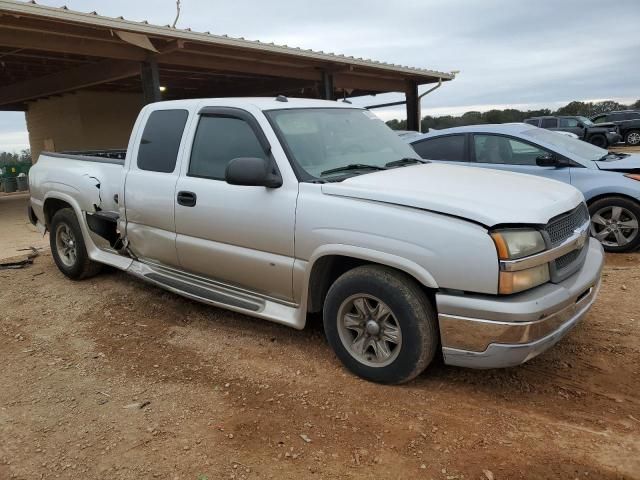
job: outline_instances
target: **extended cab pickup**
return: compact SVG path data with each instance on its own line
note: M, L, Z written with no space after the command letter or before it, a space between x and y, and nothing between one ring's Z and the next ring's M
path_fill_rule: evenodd
M440 350L447 364L478 368L506 367L523 363L556 343L585 315L597 296L603 259L602 246L589 237L589 218L582 194L572 186L539 177L426 162L374 115L344 103L279 97L275 99L213 99L164 102L148 105L140 112L126 152L71 154L43 153L31 171L31 220L49 232L53 258L61 271L73 280L88 277L105 264L192 299L302 329L310 312L322 312L326 335L337 356L351 371L367 379L385 383L406 382L425 369Z

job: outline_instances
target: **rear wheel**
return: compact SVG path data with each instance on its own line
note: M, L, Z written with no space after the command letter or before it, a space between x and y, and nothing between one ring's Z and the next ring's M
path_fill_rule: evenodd
M608 144L608 142L605 136L603 135L597 134L599 135L595 135L590 138L590 143L591 143L596 146L602 148L607 148Z
M407 275L386 267L370 265L356 268L340 276L329 290L325 302L323 315L325 332L329 342L340 360L351 371L361 377L374 382L393 384L409 381L422 372L434 358L438 343L435 311L426 295L415 281Z
M640 145L640 130L634 130L627 132L624 139L626 144L630 146L635 146Z
M623 197L606 197L592 203L589 207L591 218L591 235L601 242L605 250L612 252L625 252L634 250L640 246L640 204Z
M50 244L52 255L57 266L62 273L71 279L78 280L92 276L98 273L101 268L101 264L91 261L87 253L81 229L74 211L70 208L63 208L55 213L51 221L50 230Z

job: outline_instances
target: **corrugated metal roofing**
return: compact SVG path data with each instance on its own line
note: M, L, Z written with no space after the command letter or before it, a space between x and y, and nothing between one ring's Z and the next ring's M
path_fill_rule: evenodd
M207 44L213 44L281 54L297 57L364 67L409 75L440 78L445 81L455 78L455 74L394 64L340 54L290 47L286 45L277 45L273 43L265 43L258 40L248 40L242 37L238 38L221 35L216 35L209 32L194 32L189 28L185 29L173 28L169 25L163 26L154 25L145 20L139 22L126 19L122 16L116 18L101 16L95 11L87 13L70 10L67 6L53 7L39 5L33 0L27 3L10 0L0 0L0 11L53 19L73 23L91 26L98 26L144 34L156 37L163 37Z

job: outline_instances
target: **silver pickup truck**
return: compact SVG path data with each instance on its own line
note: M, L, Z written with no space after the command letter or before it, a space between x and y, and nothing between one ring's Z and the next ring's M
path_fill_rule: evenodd
M49 231L53 258L64 275L77 280L94 275L104 263L191 299L302 329L310 312L322 312L327 339L341 362L356 375L380 383L400 383L416 377L440 351L446 364L477 368L507 367L523 363L556 343L585 315L597 296L603 259L601 244L588 237L589 217L581 193L570 185L532 176L426 162L372 114L344 103L279 97L275 99L212 99L163 102L146 106L139 115L126 152L43 153L30 173L31 221Z

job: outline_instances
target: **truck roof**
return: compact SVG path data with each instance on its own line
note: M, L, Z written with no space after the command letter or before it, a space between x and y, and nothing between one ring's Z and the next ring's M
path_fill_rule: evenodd
M205 98L182 100L175 100L159 102L150 105L156 105L169 106L174 108L179 107L187 108L195 105L206 104L213 104L221 106L241 107L250 105L262 110L290 109L301 108L360 108L345 102L300 98L291 98L282 96L280 97L234 97L212 98Z

